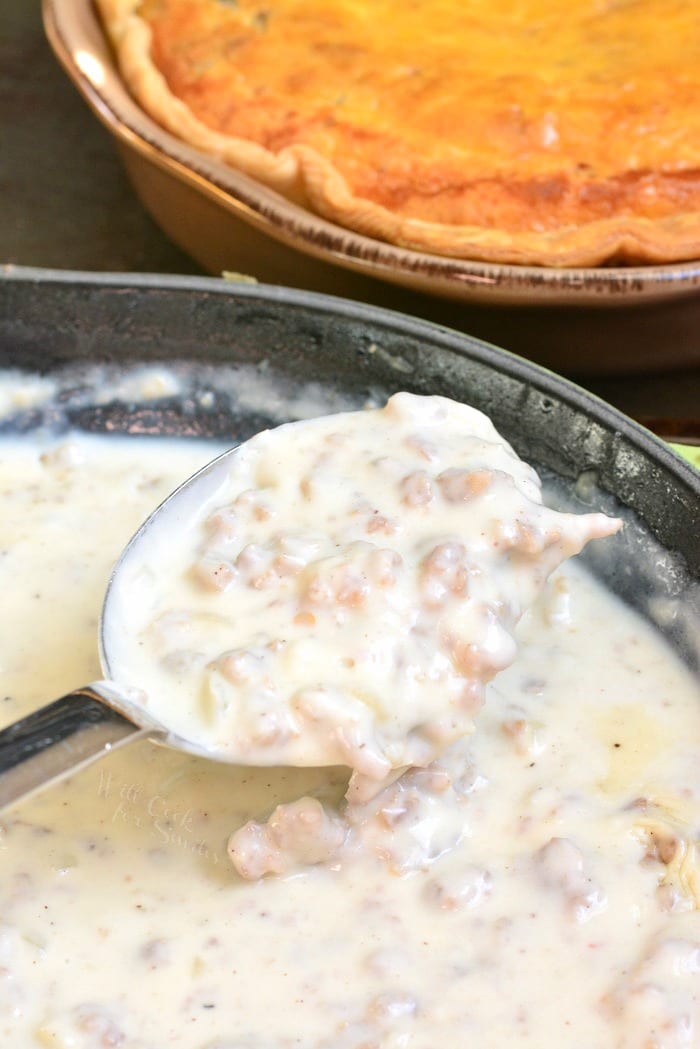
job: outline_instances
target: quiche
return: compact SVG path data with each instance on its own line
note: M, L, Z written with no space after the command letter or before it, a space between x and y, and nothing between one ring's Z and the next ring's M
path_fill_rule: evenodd
M123 77L141 106L170 132L343 227L411 249L466 259L549 266L676 261L700 257L700 3L696 0L487 0L97 0L117 52Z

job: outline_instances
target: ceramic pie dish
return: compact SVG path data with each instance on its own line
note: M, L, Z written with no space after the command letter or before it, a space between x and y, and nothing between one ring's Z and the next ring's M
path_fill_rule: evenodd
M174 136L150 117L127 89L91 0L43 0L44 22L53 50L87 102L112 135L139 197L165 232L209 272L236 271L264 281L325 291L409 311L477 334L557 369L583 374L688 366L700 360L700 347L696 335L700 313L700 261L642 265L559 268L466 260L404 248L349 230ZM492 309L503 306L528 308L524 310Z

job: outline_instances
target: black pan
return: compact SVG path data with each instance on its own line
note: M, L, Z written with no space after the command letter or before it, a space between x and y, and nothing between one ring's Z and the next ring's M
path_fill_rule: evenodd
M608 405L564 379L490 345L418 319L340 299L276 287L231 284L222 280L155 276L97 275L7 267L0 276L0 366L56 376L58 393L46 403L0 419L0 434L41 428L205 436L237 441L264 427L312 410L329 411L381 400L396 389L447 395L481 408L545 480L549 502L563 509L599 508L622 516L627 524L622 536L591 546L587 559L613 590L655 622L692 668L700 667L700 476L652 435ZM108 379L120 383L136 366L163 361L173 366L181 385L174 395L134 405L127 394L108 396Z

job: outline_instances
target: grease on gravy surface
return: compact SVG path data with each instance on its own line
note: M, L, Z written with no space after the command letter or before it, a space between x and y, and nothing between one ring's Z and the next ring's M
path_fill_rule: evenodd
M348 786L343 770L244 769L202 761L145 743L134 744L0 818L0 1043L11 1047L185 1049L435 1049L435 1045L476 1045L483 1049L684 1049L700 1042L700 918L696 836L700 817L700 705L697 685L654 631L572 564L559 570L518 628L519 656L489 687L474 735L457 743L431 768L411 773L351 813L350 832L331 862L295 868L285 876L243 882L225 855L231 830L305 794L330 808ZM219 449L177 441L73 437L58 442L15 439L0 446L0 588L0 724L5 724L74 686L97 677L96 621L111 564L128 536L159 500Z

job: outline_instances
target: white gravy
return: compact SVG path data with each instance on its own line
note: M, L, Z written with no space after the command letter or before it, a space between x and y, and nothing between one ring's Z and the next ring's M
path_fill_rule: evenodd
M368 803L349 806L349 832L329 863L300 863L285 875L245 882L225 856L229 833L283 804L282 825L302 794L331 811L347 786L347 770L244 769L196 759L142 742L117 753L0 818L0 1045L25 1049L133 1049L431 1049L471 1045L489 1049L684 1049L700 1045L700 888L695 841L700 820L700 694L696 683L650 627L608 595L574 564L559 570L518 628L519 656L489 687L476 734L453 745L437 765L409 773ZM95 627L110 566L128 536L159 499L217 450L209 446L154 440L78 437L55 445L17 439L0 447L0 674L0 724L7 724L62 692L99 676Z
M565 515L543 506L538 479L479 410L444 398L398 393L379 409L337 414L287 425L257 435L230 455L215 491L177 515L176 523L135 548L120 569L116 617L109 616L106 643L115 680L144 690L147 709L170 730L211 752L247 765L344 765L354 768L353 795L406 766L426 766L453 741L471 732L486 682L516 657L512 629L540 591L549 573L590 539L615 533L620 523L601 514Z

